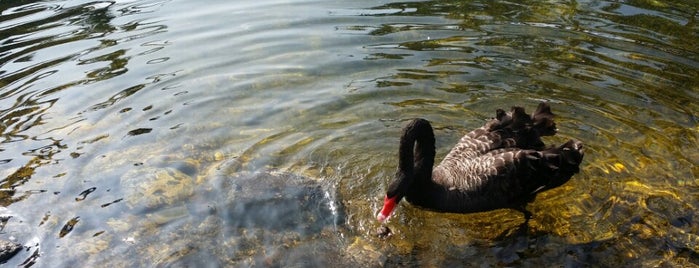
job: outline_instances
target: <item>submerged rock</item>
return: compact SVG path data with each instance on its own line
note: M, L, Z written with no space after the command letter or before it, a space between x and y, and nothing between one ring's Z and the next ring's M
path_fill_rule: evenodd
M337 256L345 250L339 234L345 221L343 210L335 197L334 188L329 181L282 172L265 170L256 172L238 171L235 166L215 165L192 177L182 168L138 166L121 177L120 186L124 189L126 205L133 208L123 215L108 222L113 239L101 234L97 239L109 240L113 250L120 256L130 256L129 262L135 266L183 266L187 267L216 266L305 266L315 264L333 266L341 261ZM89 256L79 251L74 258L90 258L89 264L112 266L120 266L122 259ZM89 238L85 243L93 243L96 238ZM319 251L327 253L316 256Z
M0 263L4 263L13 257L21 250L22 246L23 245L19 244L9 241L0 239Z
M332 198L333 194L329 189L325 189L318 181L287 173L256 172L240 174L228 178L225 183L229 188L225 208L221 211L223 218L230 221L229 226L233 228L262 228L269 231L294 231L303 234L310 234L317 233L325 227L335 227L344 221L344 215L337 202Z
M125 199L129 207L144 206L147 208L153 208L164 205L170 205L177 201L181 201L192 195L194 191L194 179L190 176L174 168L154 168L145 167L132 170L123 175L121 179L121 187L128 189Z
M353 261L343 257L345 244L339 236L346 220L341 203L336 199L333 187L324 181L284 172L270 171L229 173L224 170L216 174L215 183L220 183L216 188L223 191L226 199L221 206L217 206L216 214L220 216L228 230L225 241L217 246L224 245L218 258L229 261L225 265L232 266L331 267L333 266L346 267L356 266Z
M10 209L5 207L0 207L0 233L3 234L3 238L0 238L0 264L6 263L17 255L21 255L16 258L26 258L25 262L35 257L26 254L27 252L36 251L41 242L36 233L36 228L27 223L26 219L21 215ZM26 248L25 253L19 254L25 246Z
M376 231L376 236L380 238L387 238L392 235L392 233L391 229L387 226L380 226Z

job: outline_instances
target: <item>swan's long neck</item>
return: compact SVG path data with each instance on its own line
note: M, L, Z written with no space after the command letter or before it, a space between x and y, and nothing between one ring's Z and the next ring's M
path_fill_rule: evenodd
M407 136L405 145L401 141L401 147L399 151L399 154L407 156L405 160L402 156L400 161L405 161L409 163L401 165L399 162L399 167L408 166L413 165L413 180L421 180L424 182L430 182L435 159L435 139L432 127L429 122L423 119L412 121L415 122L413 128L407 130L404 136ZM409 159L411 155L413 159Z
M389 185L384 203L384 207L378 216L379 221L385 220L391 213L396 205L408 192L415 182L426 183L430 182L435 156L435 140L433 130L429 122L424 119L415 119L408 124L404 129L400 140L398 169L395 180Z
M399 161L396 181L399 185L396 190L400 190L401 194L405 194L412 184L417 180L430 180L435 158L435 140L432 127L428 121L423 119L415 119L405 127L400 141L399 156ZM388 190L392 190L391 186Z

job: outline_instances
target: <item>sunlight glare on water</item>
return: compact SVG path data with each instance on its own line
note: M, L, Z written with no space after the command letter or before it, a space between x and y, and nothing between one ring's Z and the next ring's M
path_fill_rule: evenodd
M401 1L182 1L178 0L78 1L0 2L0 206L0 239L23 246L6 264L10 266L326 266L687 266L699 264L699 168L699 119L699 33L697 5L691 1ZM438 163L461 136L495 115L495 109L519 105L531 112L541 100L551 104L560 133L543 141L556 145L572 138L584 141L586 150L581 172L563 186L540 194L527 208L535 215L526 226L520 212L508 210L463 215L428 212L402 201L387 225L393 234L386 238L376 238L376 213L396 169L399 132L407 121L418 116L429 120L435 128Z

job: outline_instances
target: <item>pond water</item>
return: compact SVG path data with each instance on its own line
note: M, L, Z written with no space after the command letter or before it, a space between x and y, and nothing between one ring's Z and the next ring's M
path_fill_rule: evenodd
M64 267L77 266L351 266L676 266L699 265L699 14L695 0L561 1L284 1L280 0L236 1L72 1L3 1L0 5L0 196L0 239L23 244L22 250L7 262L8 266ZM374 217L396 168L399 132L407 120L423 116L435 126L439 161L460 136L494 116L495 109L521 105L531 112L539 101L550 101L560 132L544 141L553 145L574 137L585 142L586 154L580 173L562 187L543 193L528 207L534 216L526 226L520 212L505 210L463 215L427 212L402 202L388 224L394 234L384 239L374 236L379 224Z

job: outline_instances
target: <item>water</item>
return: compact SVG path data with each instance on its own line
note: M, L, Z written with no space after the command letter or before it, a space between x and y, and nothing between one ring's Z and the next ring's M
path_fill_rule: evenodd
M517 2L465 1L392 2L388 1L173 1L48 1L33 3L6 0L0 4L0 179L0 200L4 217L0 239L16 241L25 247L7 266L283 266L450 266L557 266L683 266L699 264L699 154L697 150L699 98L699 17L695 1L521 1ZM402 203L389 223L394 235L385 240L375 237L375 216L397 163L397 143L402 125L413 117L424 117L435 125L439 159L468 130L479 126L498 109L520 104L531 111L539 101L550 101L557 118L559 134L544 141L553 145L574 137L585 142L586 153L581 172L562 187L540 195L528 208L535 216L526 227L519 212L504 210L466 215L432 213Z

